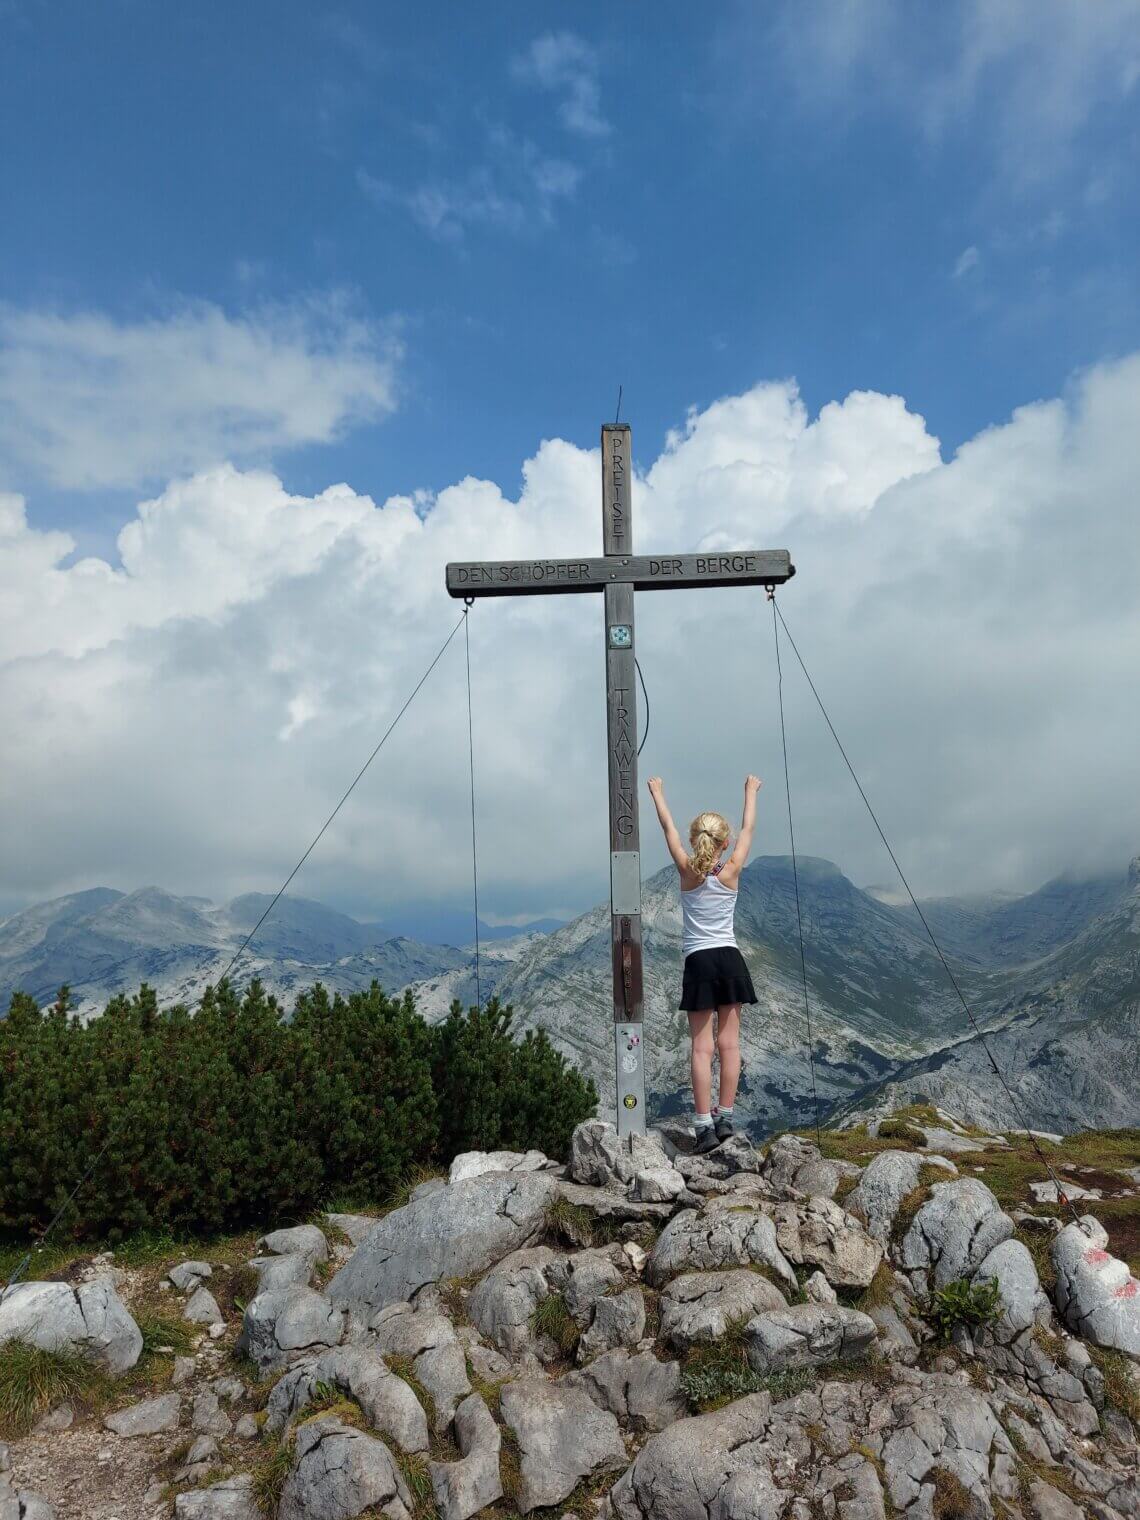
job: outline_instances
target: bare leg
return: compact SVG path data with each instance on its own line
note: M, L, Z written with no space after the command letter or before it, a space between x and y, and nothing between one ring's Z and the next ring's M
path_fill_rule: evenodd
M732 1107L736 1096L741 1064L739 1038L741 1004L719 1006L717 1013L717 1047L720 1068L719 1107Z
M691 1076L696 1113L709 1113L711 1102L711 1075L713 1048L713 1025L714 1009L689 1012L688 1017L692 1043L691 1058Z

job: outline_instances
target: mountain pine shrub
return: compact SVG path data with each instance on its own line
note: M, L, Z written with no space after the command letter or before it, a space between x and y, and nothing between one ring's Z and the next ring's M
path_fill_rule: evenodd
M0 1238L25 1239L42 1231L58 1208L67 1207L54 1236L115 1241L142 1230L177 1236L298 1220L333 1197L366 1205L389 1201L416 1168L446 1165L458 1150L535 1147L561 1157L575 1125L596 1108L596 1090L537 1032L513 1039L511 1010L494 1001L465 1013L456 1003L444 1023L432 1027L418 1015L412 997L390 998L375 983L366 991L331 996L320 984L298 995L291 1019L256 980L242 994L225 982L205 993L195 1014L181 1006L160 1012L152 988L113 998L100 1018L83 1025L70 1018L67 988L48 1011L16 993L0 1033ZM69 1204L67 1197L94 1160L92 1173Z

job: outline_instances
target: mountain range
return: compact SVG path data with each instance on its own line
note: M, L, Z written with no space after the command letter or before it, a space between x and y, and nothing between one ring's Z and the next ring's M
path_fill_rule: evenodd
M751 967L760 1003L744 1012L741 1113L756 1133L822 1120L847 1120L925 1097L983 1125L1067 1129L1134 1124L1140 1107L1140 864L1092 879L1057 878L1031 894L929 899L921 905L975 1018L972 1026L914 910L880 889L860 890L833 863L808 857L798 861L807 985L805 1008L790 857L760 857L741 876L737 937ZM193 1000L219 975L272 899L252 893L220 906L150 888L127 894L100 887L35 906L0 923L0 1008L18 987L45 1003L68 981L82 1015L97 1013L110 994L151 983L164 1003ZM425 944L304 899L282 898L233 973L242 984L256 974L283 999L316 980L343 992L376 980L392 992L411 986L426 1018L441 1018L454 997L470 1003L477 993L471 947ZM483 941L478 990L513 1003L520 1027L544 1027L558 1048L595 1078L606 1104L613 1095L609 905L602 904L564 926L531 925ZM675 1005L681 970L680 919L675 873L670 866L644 882L645 1012L651 1110L664 1116L687 1108L687 1028ZM1016 1111L992 1072L987 1044L1019 1099Z

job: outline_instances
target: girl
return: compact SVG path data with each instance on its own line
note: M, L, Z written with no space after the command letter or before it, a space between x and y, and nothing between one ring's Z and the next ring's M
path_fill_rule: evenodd
M734 849L725 863L721 859L731 840L728 822L716 812L702 812L690 824L691 854L686 852L665 800L661 777L650 778L648 784L672 859L679 870L682 911L684 967L680 1009L687 1012L692 1043L691 1072L695 1110L696 1154L708 1153L733 1133L733 1107L740 1071L739 1030L741 1005L757 1001L746 963L737 946L734 933L734 915L739 879L751 849L760 779L753 774L746 777L742 825ZM711 1082L714 1012L716 1016L716 1044L720 1065L720 1100L714 1121L711 1105Z

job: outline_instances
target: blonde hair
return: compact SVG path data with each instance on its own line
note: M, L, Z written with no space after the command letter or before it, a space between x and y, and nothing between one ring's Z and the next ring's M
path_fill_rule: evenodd
M690 870L704 879L708 876L727 843L731 832L729 824L723 816L715 812L707 811L698 815L691 823L689 833L692 854L689 859Z

